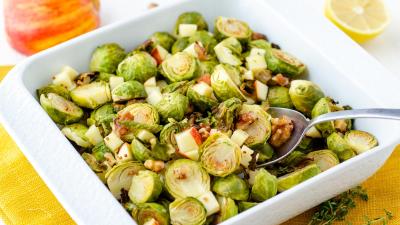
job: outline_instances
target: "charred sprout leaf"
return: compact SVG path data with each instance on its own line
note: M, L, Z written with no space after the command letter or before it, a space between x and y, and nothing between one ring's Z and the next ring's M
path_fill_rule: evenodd
M214 28L214 32L217 39L220 40L230 37L234 37L243 42L246 42L250 40L252 33L252 32L249 26L244 22L234 18L228 18L219 16L215 21Z
M105 44L100 46L96 48L92 55L92 57L90 63L90 70L93 71L103 72L105 73L114 74L117 68L119 63L125 58L126 54L124 49L117 44L115 43L108 43L110 44Z
M218 108L216 110L214 118L216 119L215 124L218 130L220 130L224 132L228 132L229 130L233 129L235 118L236 120L237 113L242 104L242 102L237 98L230 98L219 104Z
M90 72L82 73L75 79L76 84L79 86L83 85L88 84L96 79L100 73L101 72L95 71L94 72Z
M207 23L201 14L197 12L185 12L180 15L177 20L174 29L174 33L175 35L179 35L179 28L181 24L192 24L197 25L197 30L208 30L208 25Z
M176 92L172 92L174 93L168 93L164 94L161 100L157 103L155 107L157 108L158 112L163 120L166 121L170 118L174 119L178 121L183 120L184 116L188 110L189 104L188 98L185 96Z
M132 211L132 214L135 219L139 225L145 225L149 224L151 225L155 224L160 225L167 225L170 223L170 219L168 211L163 205L155 203L145 203L138 205L138 207Z
M130 56L126 57L118 66L117 75L123 77L125 81L136 80L142 83L152 77L157 75L157 63L155 59L149 54L146 52L137 51L139 52L135 52Z
M241 178L237 175L233 174L229 175L229 176L221 178L217 178L214 182L213 186L212 187L213 192L221 196L228 197L234 200L247 200L249 196L249 191L248 184Z
M319 100L324 97L324 94L320 87L318 86L314 83L310 81L304 80L295 80L291 82L291 86L289 90L289 94L295 109L307 115L310 115L312 110L314 106L318 101Z
M155 201L161 193L163 184L159 177L156 173L147 170L143 170L138 172L138 174L133 176L131 185L129 189L129 197L132 202L136 204Z
M51 118L55 122L59 124L64 124L62 125L71 124L77 122L82 118L84 114L83 110L74 103L64 98L57 94L53 93L48 93L47 95L43 94L40 97L40 103L43 108Z
M202 225L205 223L207 215L206 210L201 202L196 199L192 197L185 197L187 198L177 199L169 205L169 210L172 224L198 225Z

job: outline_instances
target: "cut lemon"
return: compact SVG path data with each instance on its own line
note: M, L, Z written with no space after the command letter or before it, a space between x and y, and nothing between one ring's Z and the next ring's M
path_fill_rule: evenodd
M389 17L382 0L326 0L325 12L326 17L332 21L337 26L350 36L354 40L361 43L371 39L382 33L389 22Z

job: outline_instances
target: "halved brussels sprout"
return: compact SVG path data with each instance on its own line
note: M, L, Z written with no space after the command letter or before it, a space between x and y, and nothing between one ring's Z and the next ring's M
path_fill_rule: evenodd
M67 138L75 143L79 146L86 148L88 148L92 146L92 145L89 141L85 135L88 129L89 128L84 125L79 123L75 123L75 124L66 125L61 131Z
M97 161L102 162L105 160L106 160L107 153L112 154L111 150L106 146L104 142L100 142L92 148L92 153L94 157L95 157Z
M226 197L218 196L217 199L220 206L220 210L215 219L216 224L221 223L226 220L238 214L238 208L234 200L231 199Z
M129 81L127 81L120 84L115 87L111 92L113 101L116 102L121 102L126 101L137 98L143 98L147 97L143 84L137 81L133 80Z
M207 138L207 140L201 145L200 149L201 155L200 159L202 167L210 174L220 177L224 177L234 172L239 168L241 159L241 151L239 146L233 142L230 138L225 135L221 133L216 133Z
M199 61L199 74L202 75L206 74L210 75L214 72L214 68L218 65L218 61L216 60L209 60L207 61Z
M257 105L251 105L243 104L238 114L239 121L236 123L236 127L245 131L250 136L246 140L244 144L251 148L255 146L255 148L264 144L269 137L270 137L272 128L271 127L271 116L264 110L263 110L261 106ZM251 119L251 121L247 121L247 119Z
M218 44L214 47L214 50L220 63L225 63L234 66L238 66L242 64L241 59L241 57L242 47L240 43L236 38L232 37L225 39Z
M174 44L175 40L175 39L172 35L167 32L154 32L150 38L152 48L154 48L158 45L162 46L165 50L170 51L173 44Z
M311 115L312 118L315 118L323 114L329 113L335 111L336 111L335 108L334 103L332 99L328 97L324 97L319 100L315 105L312 110ZM315 125L315 126L321 133L323 137L327 137L328 135L336 131L335 130L334 121L328 121L330 122L326 122Z
M108 43L97 47L93 53L92 56L90 63L90 70L93 71L103 72L105 73L114 74L118 66L118 65L126 56L125 50L117 44L115 43Z
M133 210L132 213L133 218L134 218L139 225L169 225L170 223L170 219L168 211L163 205L155 203L145 203L138 205L138 207Z
M81 156L92 170L96 173L100 173L105 171L107 169L103 167L102 167L101 163L100 165L99 163L93 155L88 153L84 152Z
M242 102L237 98L230 98L221 103L220 103L214 116L216 120L215 123L216 128L221 131L226 132L233 129L234 127L234 122L236 118L237 113L242 104Z
M64 124L62 125L71 124L77 122L82 118L84 114L83 110L74 103L62 97L57 94L51 93L46 94L48 95L42 94L40 97L40 103L43 108L51 118L55 122L59 124Z
M44 87L37 89L37 95L39 99L42 94L43 94L46 96L48 95L46 94L52 93L56 94L66 99L66 100L70 100L69 90L63 86L52 84L49 85Z
M339 164L340 163L338 158L336 154L333 151L329 150L317 150L319 151L314 151L307 154L307 158L310 158L315 163L318 165L321 171L322 172L323 172L334 166Z
M104 132L106 135L110 133L111 132L111 128L110 124L114 121L113 120L116 116L114 109L112 105L113 104L106 104L91 112L90 116L87 120L87 124L90 125L102 126Z
M254 200L259 202L264 201L276 195L278 186L277 178L266 170L262 168L256 171L254 177L253 185L251 188L251 198Z
M258 162L265 162L267 160L271 159L274 155L275 154L274 150L271 145L267 142L266 143L254 149L257 151L258 155L257 163Z
M147 148L144 144L135 138L134 138L131 143L131 150L133 155L135 159L141 162L145 162L147 160L152 159L152 154L151 150Z
M246 98L240 90L238 86L240 85L240 74L238 70L230 65L226 65L220 64L215 67L213 72L211 76L211 85L217 98L221 101L227 100L227 99L235 97L240 99L245 102Z
M130 105L129 105L122 110L118 112L116 121L118 125L121 125L126 128L131 132L135 130L141 129L145 129L149 130L154 133L160 132L162 126L159 125L160 118L159 120L159 115L157 109L153 106L149 104L145 103L135 103ZM121 136L130 134L126 133Z
M360 154L373 148L378 145L378 142L376 138L371 134L367 132L363 131L355 130L351 130L345 134L344 139L357 154Z
M304 80L293 80L290 87L289 92L290 97L295 108L299 111L307 115L310 115L312 110L314 106L320 99L324 97L324 94L320 87L314 83L310 81Z
M137 162L124 162L126 163L122 163L115 166L110 170L106 173L105 178L107 179L107 183L108 187L115 198L120 199L121 199L121 190L123 189L128 191L130 189L132 182L132 177L137 174L139 173L139 171L145 170L145 168L141 163Z
M161 67L161 74L171 82L176 82L185 80L189 80L197 76L198 68L197 62L195 58L191 55L185 52L179 52L177 53L162 62Z
M170 214L171 224L178 225L203 225L205 222L207 217L206 210L201 202L196 199L192 197L185 197L187 198L177 199L169 205L169 210Z
M238 204L238 209L240 213L257 205L259 203L253 202L240 201Z
M196 82L193 80L191 81L181 81L173 83L170 84L162 88L162 93L168 93L177 92L183 95L186 95L188 88L194 84Z
M293 167L297 165L306 158L306 154L300 151L296 150L292 152L289 155L281 161L282 164L287 166L291 166Z
M178 38L172 46L171 49L171 53L174 54L175 54L182 51L187 47L190 45L189 38L190 37L181 37L183 38Z
M289 109L293 108L293 104L289 94L289 89L285 87L277 86L272 86L274 87L270 87L268 93L268 97L267 97L269 105L272 107L276 107L289 108Z
M207 110L211 109L217 105L218 105L218 102L213 93L213 89L207 84L203 82L201 82L189 87L189 88L187 92L187 96L190 102L198 109L203 112Z
M160 133L159 138L160 142L164 144L168 144L172 146L173 146L174 150L178 148L175 137L175 134L179 133L184 130L186 126L186 122L184 121L178 122L174 120L170 120L169 123L164 126Z
M182 120L187 111L189 106L189 102L187 97L183 95L176 92L172 93L169 93L163 94L162 100L158 102L155 106L162 119L165 121L170 118L174 119L178 121Z
M157 199L161 193L163 185L157 173L150 171L146 170L138 171L138 174L133 176L131 185L129 189L129 193L128 193L130 200L134 203L138 204L147 202L151 202Z
M184 12L186 13L182 13L178 18L175 24L174 31L174 35L179 35L179 25L184 24L193 24L197 25L197 30L208 30L208 25L206 21L200 13L196 12Z
M115 77L115 75L113 74L102 72L100 72L96 78L95 81L100 81L109 82L109 81L111 77Z
M217 43L216 39L213 36L213 35L208 32L204 30L198 30L200 31L196 31L193 35L189 37L189 43L193 43L198 42L202 43L203 46L208 54L212 54L214 48Z
M101 81L97 82L93 82L85 85L79 86L71 91L70 95L73 101L78 105L85 108L94 109L110 101L111 101L111 93L110 88L108 83Z
M311 164L307 166L285 175L278 178L278 192L282 192L291 188L301 183L306 180L310 179L312 177L318 175L321 171L317 164Z
M232 174L225 177L220 177L215 180L213 185L212 188L213 192L221 196L228 197L234 200L247 200L249 196L249 188L246 182L241 178L238 175Z
M165 174L165 186L168 191L174 198L197 197L210 190L210 177L208 173L203 169L199 163L188 159L178 159L169 164L166 169Z
M276 74L280 73L288 77L292 78L296 76L300 75L305 72L306 67L303 63L294 57L285 52L275 48L271 48L269 52L268 50L265 56L269 70Z
M251 29L250 28L247 23L244 22L234 18L228 18L219 16L215 21L214 28L214 32L217 39L217 40L221 40L229 37L233 37L236 38L241 41L246 42L250 40L252 33Z
M126 57L118 66L117 71L117 76L123 77L125 81L136 80L142 83L152 77L157 75L157 63L155 59L151 55L146 52L139 51L134 53L130 56Z
M345 140L341 134L335 132L328 136L326 141L328 149L329 149L335 152L338 157L341 161L344 161L353 157L356 155L352 148L351 147Z
M271 51L271 43L270 43L265 40L260 39L258 40L253 40L249 42L249 46L252 48L256 48L265 50L266 52Z

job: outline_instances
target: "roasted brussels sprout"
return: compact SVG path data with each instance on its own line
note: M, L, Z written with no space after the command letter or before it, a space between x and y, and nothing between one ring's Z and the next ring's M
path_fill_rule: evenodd
M61 131L68 139L72 141L79 146L86 148L88 148L92 146L85 134L89 128L84 125L79 123L75 123L75 124L66 125Z
M160 118L159 120L159 115L157 109L153 106L149 104L145 103L137 103L126 106L123 110L118 112L116 122L126 128L132 132L138 129L145 129L149 130L154 133L158 132L163 128L159 124ZM122 134L125 135L127 134Z
M339 164L340 163L338 158L336 154L333 151L329 150L317 150L319 151L314 151L307 154L307 158L310 158L313 162L317 164L321 171L321 172L326 171L326 170Z
M285 175L278 178L278 192L282 192L291 188L314 176L318 175L321 171L318 165L314 164L311 164L307 166Z
M100 142L92 148L92 153L94 157L95 157L97 161L102 162L107 159L106 158L107 154L110 153L111 155L111 150L106 146L104 142Z
M213 54L213 50L215 46L216 44L217 46L217 42L213 35L208 32L204 30L199 30L201 31L196 31L193 35L189 37L189 43L200 42L206 50L207 53L209 54Z
M240 74L238 70L232 66L220 64L215 67L213 72L211 76L211 85L217 98L221 101L227 100L227 99L235 97L245 102L246 98L237 85L240 85Z
M215 124L217 129L224 132L228 132L230 130L234 128L234 122L236 118L237 113L239 110L242 104L239 98L230 98L219 104L215 114L215 120L216 118Z
M52 93L56 94L66 99L66 100L70 100L69 90L63 86L52 84L49 85L44 87L37 89L37 95L39 99L42 94L43 94L46 96L48 95L46 94Z
M85 108L94 109L110 101L111 101L111 93L110 88L108 83L101 81L97 82L94 82L84 85L78 87L72 90L70 93L72 100L78 105Z
M139 161L141 162L145 162L147 160L152 159L152 154L151 150L147 148L144 144L135 138L134 138L131 143L131 150L134 158Z
M199 163L188 159L178 159L169 164L166 169L165 174L165 186L168 191L174 198L197 197L210 190L210 177L208 173L201 167Z
M241 157L241 151L238 145L233 142L230 138L223 134L219 133L216 133L207 138L200 148L201 155L200 160L202 167L210 174L220 177L224 177L234 172L239 168Z
M163 120L166 121L170 118L174 119L178 121L182 120L184 116L188 109L189 105L188 98L185 96L181 94L175 92L173 93L168 93L164 94L161 100L154 106L157 108L158 112Z
M258 40L253 40L249 42L249 46L252 48L256 48L265 50L267 53L267 51L271 51L271 43L270 43L265 40L260 39Z
M192 197L185 197L187 198L177 199L169 205L169 209L171 224L178 225L203 225L205 222L207 217L206 210L201 202L196 199Z
M115 43L109 43L100 46L96 48L92 55L92 57L90 63L90 70L93 71L103 72L105 73L114 74L118 66L118 65L126 56L125 50L117 44Z
M214 72L214 68L218 65L218 61L216 60L210 60L206 61L199 61L199 74L202 75L208 75L207 77L213 73Z
M150 38L152 48L154 48L158 45L162 46L162 47L168 51L170 51L173 44L174 44L175 40L175 39L172 35L167 32L154 32Z
M289 94L289 89L285 87L277 86L272 86L274 87L270 87L268 91L268 97L267 97L269 105L272 107L276 107L289 108L289 109L293 108L293 104Z
M222 222L238 214L238 208L234 200L231 199L226 197L218 196L217 199L220 206L220 210L216 217L215 221L217 224Z
M271 159L274 155L275 154L274 150L271 145L267 142L262 145L254 149L257 151L258 155L257 163L258 162L265 162L267 160Z
M157 75L157 63L155 59L151 55L146 52L139 51L134 53L130 56L126 57L118 66L117 71L117 76L123 77L125 81L136 80L142 83L152 77Z
M112 105L113 104L106 104L91 112L90 116L87 120L87 125L92 125L101 126L106 134L107 134L111 131L111 127L110 125L113 121L113 120L116 116L114 109Z
M190 102L198 109L203 112L211 109L217 105L218 105L218 102L216 98L213 93L213 89L207 84L203 82L201 82L189 87L189 88L187 92L187 96Z
M233 37L241 41L242 42L246 42L250 40L252 33L252 32L249 26L244 22L234 18L228 18L219 16L215 21L214 28L214 30L215 36L217 40L221 40L229 37Z
M83 110L74 103L64 98L57 94L53 93L43 94L40 97L40 103L43 108L51 118L55 122L59 124L71 124L80 120L83 116Z
M197 25L197 29L195 29L199 31L202 30L208 30L208 25L206 21L200 13L196 12L184 12L186 13L182 13L178 18L175 24L174 30L174 34L176 35L180 35L179 30L180 32L180 25L183 24L192 24Z
M157 199L160 194L162 190L163 185L158 174L151 171L146 170L138 171L138 174L132 177L131 185L129 189L129 198L133 203L138 204L147 202L151 202Z
M82 157L88 165L97 175L97 173L101 173L107 168L103 168L92 154L91 154L84 152L82 155Z
M239 212L242 212L253 207L257 205L259 203L254 202L250 202L240 201L238 204L238 208Z
M338 157L341 161L344 161L353 157L356 155L352 148L351 147L345 140L341 134L336 132L334 133L333 133L327 137L327 148L335 152Z
M162 93L169 93L176 92L186 96L188 88L194 84L195 84L195 81L188 81L184 80L186 81L181 81L173 83L170 84L162 88Z
M254 201L258 201L259 202L264 201L276 195L277 193L278 184L277 179L275 176L270 174L267 170L263 169L260 169L255 172L253 184L251 188L251 197Z
M345 134L344 139L357 154L360 154L373 148L378 145L378 142L376 138L371 134L367 132L363 131L355 130L351 130Z
M169 225L170 223L170 219L168 211L163 205L155 203L144 203L139 205L138 206L138 207L132 211L132 214L135 219L139 225Z
M122 163L115 166L110 170L106 173L105 178L107 179L107 183L108 187L115 198L120 199L121 199L121 190L123 189L127 191L130 189L132 182L132 177L137 174L139 173L139 171L145 170L144 166L141 163L137 162L124 162L126 163Z
M265 56L269 71L270 70L276 74L280 73L288 77L292 78L302 74L305 71L306 67L303 63L294 57L283 51L275 48L271 48L270 51L267 51Z
M176 82L185 80L189 80L197 76L198 70L197 66L198 67L196 59L192 56L185 52L179 52L162 62L161 67L161 74L171 82Z
M324 97L324 94L320 87L318 86L314 83L310 81L304 80L295 80L291 82L291 85L289 90L289 94L293 104L296 109L297 110L307 115L310 115L312 110L314 106L320 99Z
M161 143L170 145L175 149L177 149L178 148L175 137L175 134L179 133L184 130L184 129L186 126L186 122L184 121L178 122L174 120L169 120L169 123L162 128L164 129L161 130L159 138Z
M212 188L213 192L221 196L228 197L234 200L247 200L249 196L249 188L246 182L241 178L238 175L232 174L225 177L220 177L215 180L213 185Z
M299 164L299 163L305 159L306 159L306 154L300 151L296 150L292 152L289 155L281 161L282 164L288 166L295 166Z
M143 98L147 97L143 84L137 81L133 80L129 81L127 81L118 85L113 89L111 93L113 101L116 102L121 102L126 101L137 98Z
M251 105L243 104L243 105L238 113L238 121L236 124L236 128L244 130L249 135L244 144L251 148L254 147L258 147L264 144L271 134L271 116L266 112L258 105Z
M319 100L315 105L312 110L311 114L312 118L315 118L323 114L329 113L336 110L332 99L328 97L324 97ZM327 137L328 135L336 131L335 130L334 121L330 121L328 122L320 123L315 126L321 133L323 137Z
M178 38L174 43L171 48L171 53L174 54L175 54L182 51L187 47L190 45L189 37L181 37L183 38Z
M214 48L214 50L219 61L219 62L227 64L234 66L238 66L242 64L241 59L242 46L241 45L239 41L235 38L233 36L222 41L217 45Z

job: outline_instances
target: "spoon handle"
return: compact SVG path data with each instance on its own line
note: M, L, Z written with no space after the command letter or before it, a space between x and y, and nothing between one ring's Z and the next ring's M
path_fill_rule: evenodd
M310 127L320 123L335 120L343 119L366 118L388 119L395 120L400 120L400 109L392 109L376 108L373 108L369 109L362 109L346 110L329 113L321 115L311 120L308 127Z

